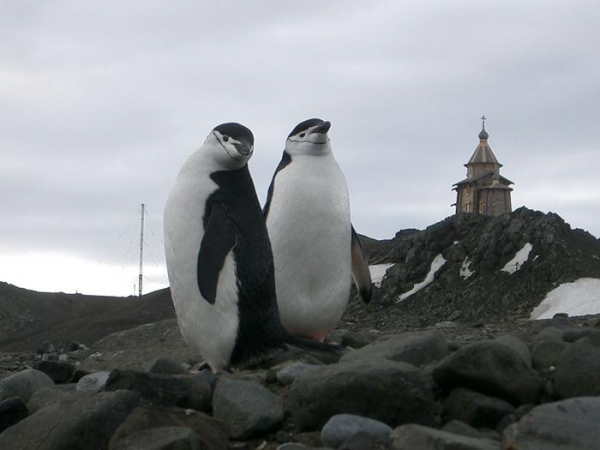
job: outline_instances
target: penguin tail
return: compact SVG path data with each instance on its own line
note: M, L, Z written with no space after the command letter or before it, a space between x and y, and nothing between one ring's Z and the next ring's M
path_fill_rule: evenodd
M329 354L332 358L344 356L344 348L335 344L330 344L295 335L287 334L284 344L288 347L308 352L316 352Z

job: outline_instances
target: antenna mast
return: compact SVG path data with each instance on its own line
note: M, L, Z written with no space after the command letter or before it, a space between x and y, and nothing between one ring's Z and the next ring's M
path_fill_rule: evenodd
M144 222L145 206L142 202L141 207L141 223L140 246L140 253L139 276L139 280L138 284L139 290L139 296L142 297L143 283L143 256L144 234Z

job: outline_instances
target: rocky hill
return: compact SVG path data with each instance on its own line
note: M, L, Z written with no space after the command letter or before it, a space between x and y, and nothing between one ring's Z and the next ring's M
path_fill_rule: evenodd
M387 271L370 307L353 301L345 318L356 325L364 324L377 329L397 329L400 321L403 329L423 327L445 321L469 323L492 323L530 317L531 310L542 301L548 292L562 284L586 277L600 278L600 240L580 229L573 229L557 214L533 211L523 207L509 215L493 218L475 215L452 216L424 230L403 230L384 245L374 246L367 241L368 256L373 262L393 264ZM421 290L416 289L429 276L433 281ZM418 292L408 295L413 289Z
M39 343L49 340L57 345L66 343L73 340L89 345L111 333L132 328L140 325L174 317L174 312L168 288L139 297L109 297L59 293L42 293L20 288L0 281L0 351L10 352L19 351L34 351Z

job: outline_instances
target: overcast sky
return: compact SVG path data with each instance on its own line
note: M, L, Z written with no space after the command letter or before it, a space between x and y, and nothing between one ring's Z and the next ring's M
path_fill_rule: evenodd
M54 1L0 0L0 280L35 290L132 295L137 278L140 203L148 204L145 292L166 285L162 240L162 208L179 167L217 124L235 120L254 130L256 146L250 169L262 202L288 133L298 122L315 116L332 122L330 142L350 188L353 222L358 232L377 238L391 238L401 228L424 228L452 214L455 197L452 185L466 177L465 164L477 146L482 114L486 114L490 145L503 166L501 174L514 182L513 206L556 212L572 225L600 237L600 148L598 135L600 120L600 4L597 0L409 1L234 1L212 2L186 0Z

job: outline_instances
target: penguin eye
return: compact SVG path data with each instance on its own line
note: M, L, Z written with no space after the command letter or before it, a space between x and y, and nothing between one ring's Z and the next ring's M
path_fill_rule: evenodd
M229 137L227 136L223 136L223 140L224 142L228 142L229 141Z
M307 133L301 133L299 136L302 138L304 138L306 134Z

